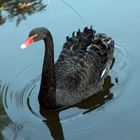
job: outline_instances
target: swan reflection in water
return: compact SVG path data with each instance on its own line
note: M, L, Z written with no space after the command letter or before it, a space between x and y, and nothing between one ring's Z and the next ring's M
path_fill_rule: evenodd
M113 85L115 84L111 83L111 77L109 76L108 75L105 79L104 83L103 88L100 92L87 99L80 103L72 107L79 107L77 108L82 109L86 110L82 113L84 114L88 113L98 108L103 105L107 102L113 99L113 95L110 91L111 87L115 86ZM63 128L61 124L61 119L59 115L60 112L64 110L65 109L60 109L55 111L51 111L44 108L45 107L40 106L40 114L47 119L45 119L43 121L47 126L49 129L51 134L54 139L55 140L59 139L64 140Z
M83 115L92 111L93 111L112 99L113 99L113 95L110 91L111 89L114 85L111 81L111 76L107 76L104 80L103 89L98 93L80 103L70 107L71 108L62 108L62 109L52 111L48 110L41 106L39 106L39 111L38 111L34 113L37 113L32 115L36 115L37 119L39 115L43 116L43 120L41 116L41 120L46 126L46 133L48 128L54 140L58 140L58 138L62 140L66 139L64 138L63 127L61 123L62 121L62 119L59 114L72 108L76 108L83 109L82 113ZM18 112L22 113L17 115L13 114L10 114L14 117L18 116L19 119L22 115L23 112L25 116L24 116L27 120L28 121L28 117L27 113L24 112L29 111L30 111L30 115L34 111L36 107L31 105L30 101L33 102L34 102L34 100L32 101L29 99L31 98L30 94L28 95L29 88L26 88L29 87L33 87L38 80L38 78L35 80L31 82L33 82L32 84L27 86L24 91L20 93L17 93L21 100L23 94L26 93L27 96L29 97L25 99L25 104L23 104L23 106L17 104L17 102L15 107L12 102L12 106L11 104L11 100L7 100L7 95L9 98L10 94L9 95L7 91L8 91L8 87L4 86L6 87L1 88L2 93L4 97L3 99L5 99L0 103L4 102L5 105L8 106L7 111L3 106L2 104L0 104L1 111L0 113L1 119L3 123L0 124L0 129L1 131L5 129L8 126L6 125L11 126L15 125L16 127L16 123L14 123L14 120L10 120L11 116L8 115L10 110L11 110L10 107L11 105L13 109L16 109L14 112L16 112L17 108L18 108ZM13 102L16 102L17 97L16 99L15 97ZM26 102L28 105L28 110L26 107ZM3 137L1 134L0 138L3 139ZM3 119L3 115L4 117L6 119ZM13 134L15 133L13 130ZM32 118L29 118L30 119L32 120ZM32 95L34 95L33 92ZM22 121L21 124L22 126ZM17 136L16 134L15 137Z

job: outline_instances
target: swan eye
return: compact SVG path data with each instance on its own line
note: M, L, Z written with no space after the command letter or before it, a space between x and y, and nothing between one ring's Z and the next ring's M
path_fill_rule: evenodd
M32 37L36 38L38 35L39 34L36 34Z
M37 39L35 38L38 37L38 34L35 34L33 37L33 39Z
M35 34L34 37L37 37L38 35L39 34Z

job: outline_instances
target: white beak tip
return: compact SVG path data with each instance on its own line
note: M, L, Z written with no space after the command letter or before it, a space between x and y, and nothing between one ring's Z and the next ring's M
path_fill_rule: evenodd
M21 49L25 49L27 46L24 44L23 43L20 47Z

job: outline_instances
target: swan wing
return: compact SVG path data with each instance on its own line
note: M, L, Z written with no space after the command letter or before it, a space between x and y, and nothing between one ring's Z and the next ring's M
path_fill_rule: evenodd
M113 56L114 46L114 42L111 38L104 34L96 34L94 30L92 28L88 28L86 27L81 33L80 29L77 33L73 33L71 37L66 37L66 41L63 46L63 48L57 61L55 65L56 80L57 88L73 90L76 90L80 92L86 90L89 85L96 86L98 85L98 83L103 76L105 72L108 62Z

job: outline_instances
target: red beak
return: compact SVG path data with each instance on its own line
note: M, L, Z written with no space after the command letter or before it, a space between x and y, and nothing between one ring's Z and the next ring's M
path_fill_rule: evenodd
M34 41L34 38L38 35L32 35L34 36L30 36L20 47L22 49L23 49L31 45Z

